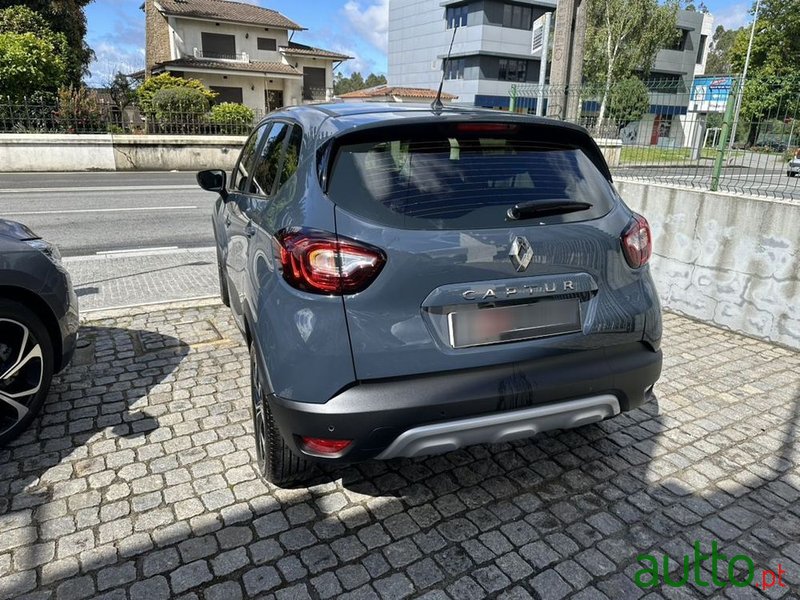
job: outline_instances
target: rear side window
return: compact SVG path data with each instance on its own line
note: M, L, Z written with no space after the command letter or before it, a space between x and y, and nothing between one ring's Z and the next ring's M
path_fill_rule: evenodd
M544 136L534 128L506 124L450 123L424 126L388 127L345 138L338 147L329 176L328 194L337 205L369 220L393 227L423 229L481 229L532 225L531 220L508 220L507 210L519 203L560 200L592 203L590 210L536 219L547 222L575 222L599 217L610 211L616 201L611 186L594 161L578 146L554 139L552 131ZM571 136L557 131L566 141Z
M252 171L256 156L256 149L261 138L268 124L264 124L254 131L245 143L234 171L231 181L231 186L234 191L246 192L246 184L249 176Z
M276 122L272 127L261 150L259 159L254 170L251 193L269 197L273 193L273 189L278 173L284 142L290 126L285 123Z

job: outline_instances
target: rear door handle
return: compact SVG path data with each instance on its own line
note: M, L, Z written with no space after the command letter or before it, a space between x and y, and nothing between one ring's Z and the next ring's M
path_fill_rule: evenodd
M244 232L247 237L253 237L256 233L256 228L251 224L253 223L249 223L244 227Z

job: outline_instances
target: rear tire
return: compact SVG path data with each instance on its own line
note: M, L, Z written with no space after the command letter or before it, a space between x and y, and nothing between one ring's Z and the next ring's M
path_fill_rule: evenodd
M0 299L0 446L4 445L21 434L38 414L48 394L54 369L54 355L52 341L41 319L32 311L23 305L13 301Z
M274 420L269 404L269 394L264 383L265 379L261 373L254 343L250 344L251 369L251 390L257 460L260 471L264 479L280 487L305 479L309 476L313 469L313 464L293 453L283 438Z

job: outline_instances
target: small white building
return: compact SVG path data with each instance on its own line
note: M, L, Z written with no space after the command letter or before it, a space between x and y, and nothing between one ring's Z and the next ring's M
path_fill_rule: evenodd
M146 19L145 76L169 71L172 75L198 79L218 94L216 102L235 102L242 103L257 111L269 111L282 106L330 100L333 95L333 71L339 65L351 56L298 43L293 40L294 34L306 29L276 11L249 4L224 0L145 0L143 7Z

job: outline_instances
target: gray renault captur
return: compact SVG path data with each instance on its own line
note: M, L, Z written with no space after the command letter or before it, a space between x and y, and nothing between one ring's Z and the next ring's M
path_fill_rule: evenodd
M645 218L631 211L619 196L600 150L584 128L552 120L486 110L364 103L291 107L268 115L251 134L229 179L223 170L198 173L200 186L220 194L213 213L222 298L230 307L250 347L257 457L264 476L279 485L302 477L314 461L338 463L442 453L470 444L516 440L541 431L589 424L638 407L649 398L661 370L661 310L647 263L651 254L651 233Z

